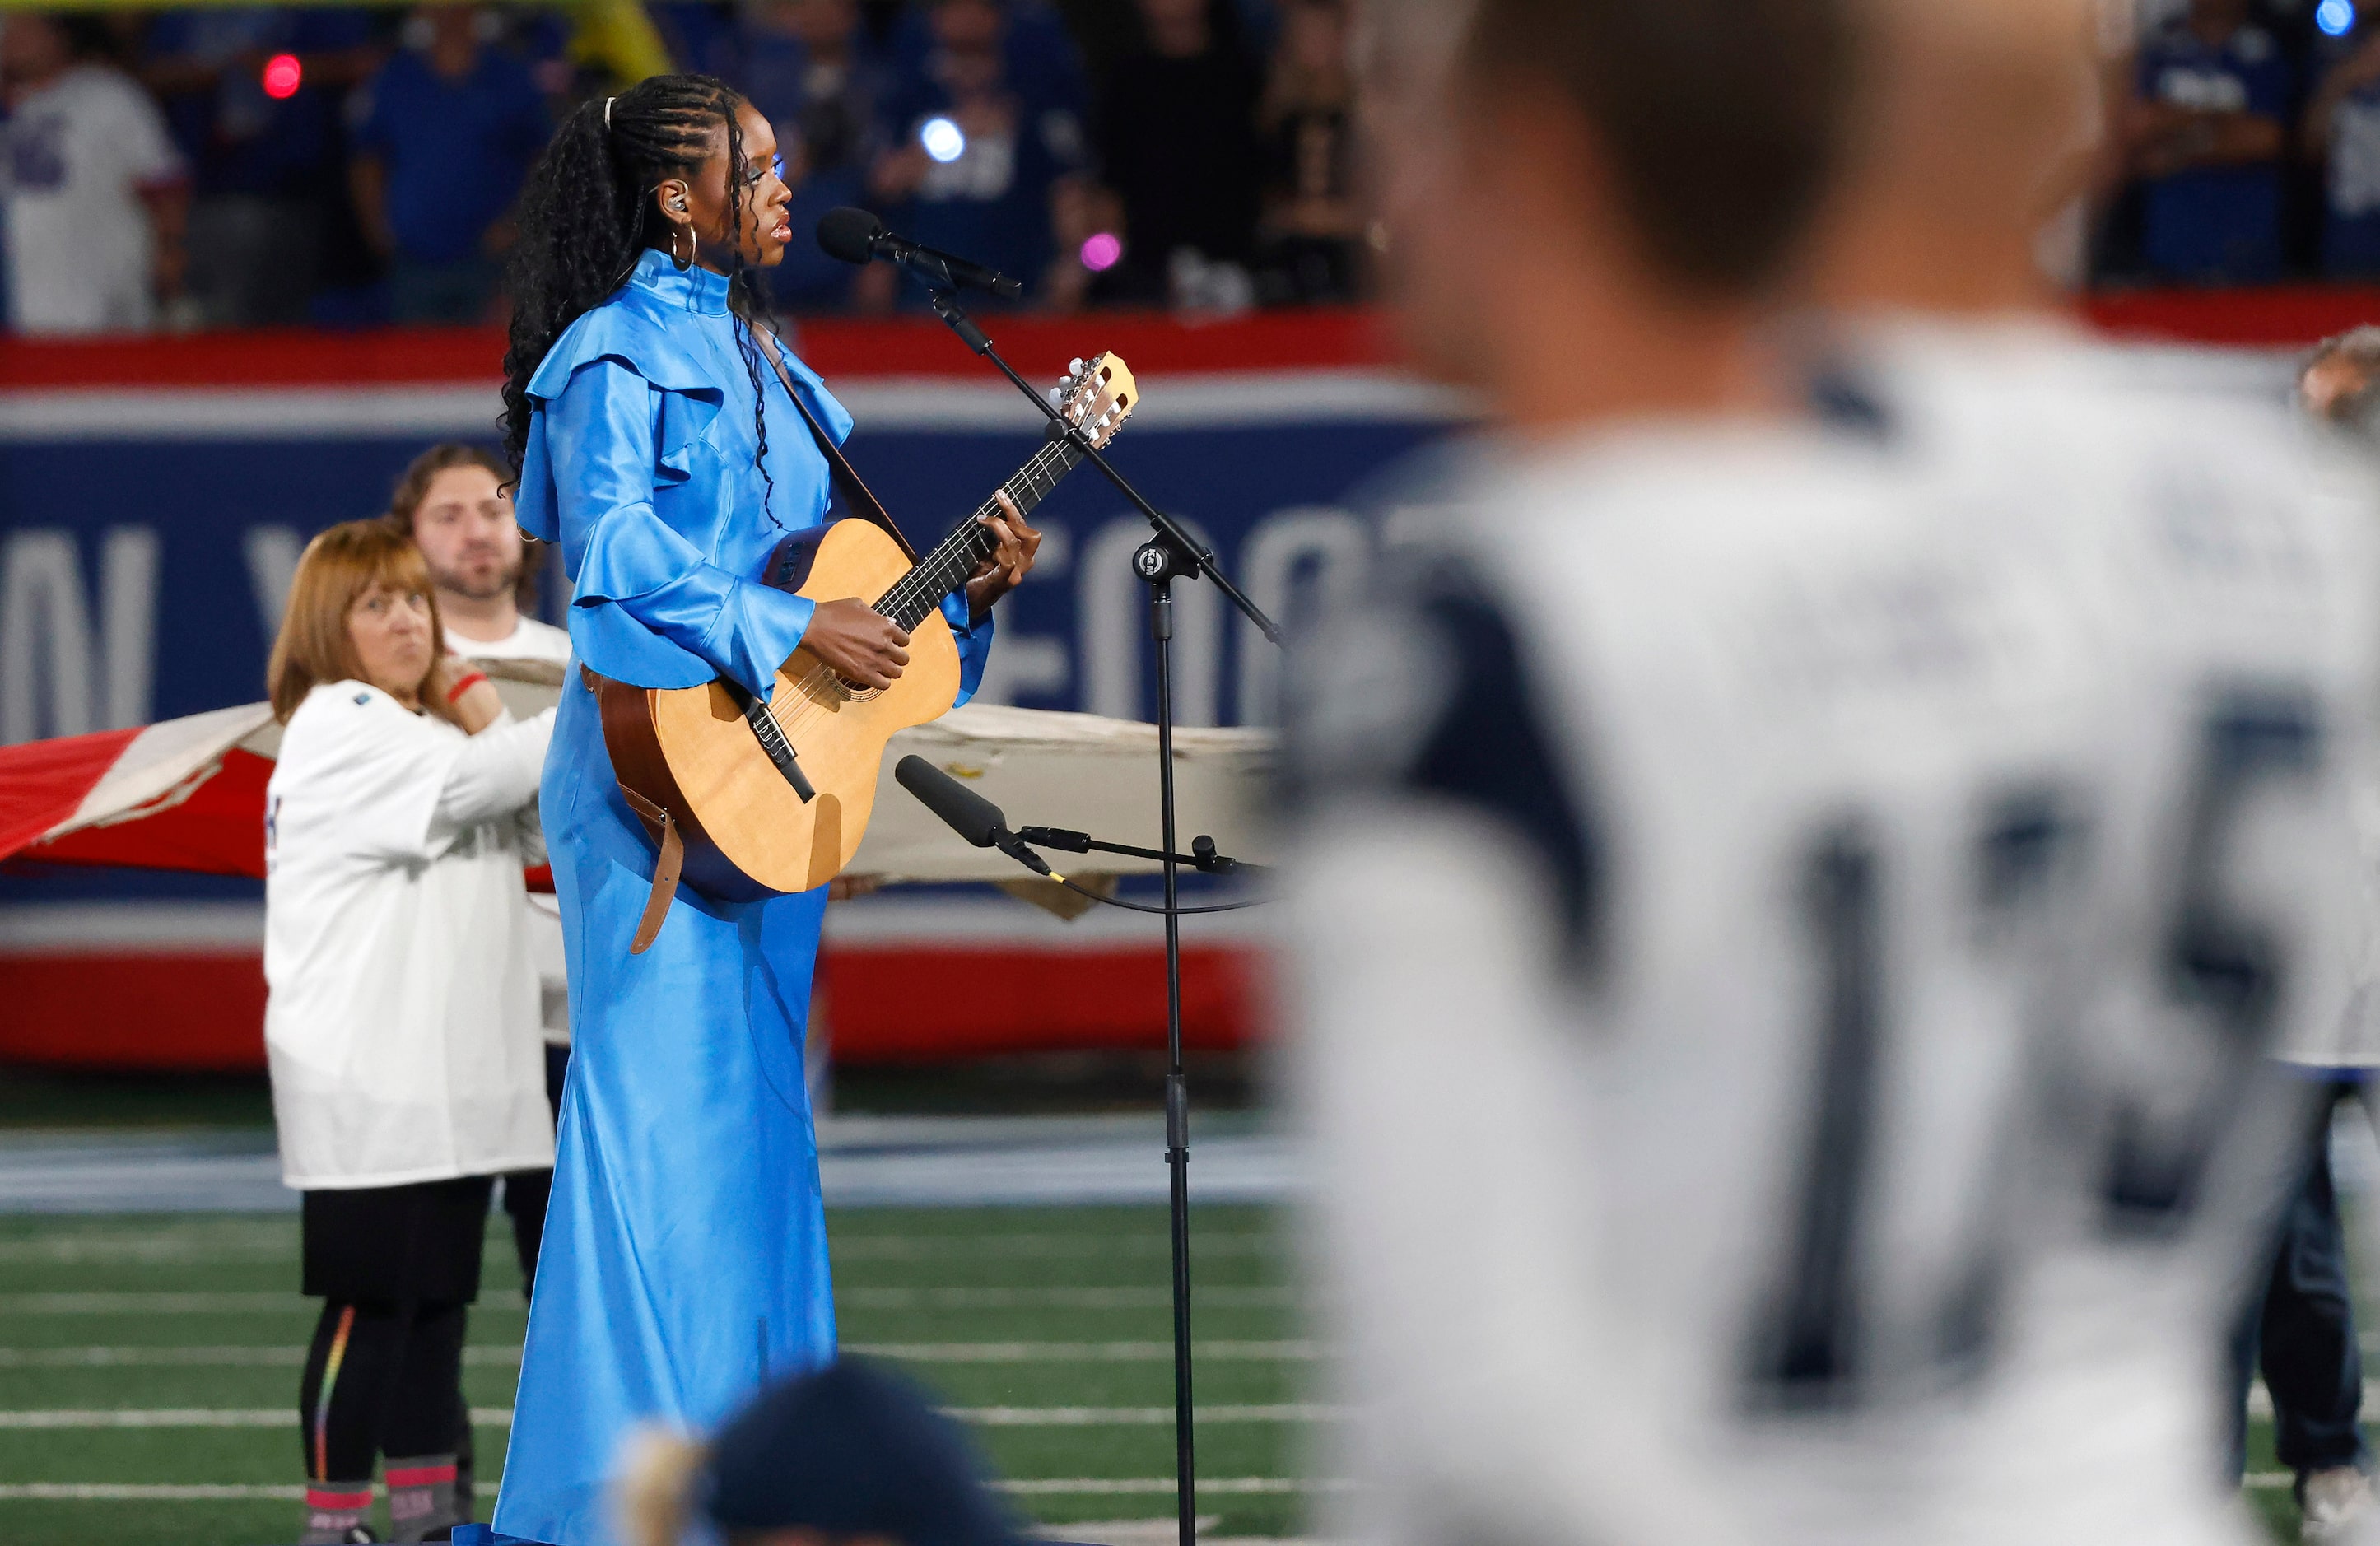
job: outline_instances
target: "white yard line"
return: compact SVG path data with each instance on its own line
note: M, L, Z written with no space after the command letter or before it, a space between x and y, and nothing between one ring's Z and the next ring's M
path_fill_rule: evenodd
M1174 1416L1172 1406L1125 1407L944 1407L948 1416L985 1427L1025 1427L1171 1425ZM1316 1404L1279 1404L1275 1405L1216 1405L1197 1407L1196 1418L1201 1423L1235 1424L1298 1424L1344 1420L1351 1409L1342 1406Z
M1175 1495L1177 1482L1171 1477L1126 1479L1043 1479L1002 1481L996 1484L1001 1491L1018 1496L1067 1495ZM1196 1485L1201 1497L1281 1495L1352 1491L1352 1482L1278 1478L1200 1478Z
M295 1223L285 1224L248 1224L202 1230L174 1226L141 1234L79 1230L48 1237L0 1241L0 1263L75 1264L100 1261L133 1261L178 1264L243 1262L265 1260L297 1261L298 1245Z
M127 1501L157 1502L301 1501L306 1490L298 1485L254 1484L0 1483L0 1501ZM1020 1496L1104 1495L1173 1495L1177 1485L1172 1478L1076 1479L1013 1479L995 1484L1000 1491ZM1349 1491L1351 1483L1295 1479L1244 1477L1201 1479L1197 1488L1203 1496L1284 1495Z
M0 1430L271 1429L294 1424L295 1409L280 1406L264 1408L118 1408L0 1410ZM1091 1427L1169 1425L1174 1418L1171 1406L943 1407L953 1418L985 1427ZM1344 1418L1346 1407L1306 1404L1275 1405L1222 1405L1200 1408L1196 1415L1202 1424L1300 1424ZM509 1427L515 1418L512 1408L473 1407L470 1418L477 1427Z
M949 1236L831 1234L829 1254L837 1262L929 1260L955 1253L979 1258L1111 1257L1164 1257L1172 1247L1168 1236L1145 1232L1102 1236L1090 1232L1076 1234L953 1235ZM1269 1231L1216 1231L1193 1234L1191 1256L1260 1255L1283 1247L1282 1238Z
M1173 1355L1171 1342L1059 1343L1025 1342L843 1344L844 1352L910 1363L1169 1362ZM303 1364L306 1349L300 1345L222 1345L214 1346L70 1346L0 1349L0 1368L149 1367L296 1367ZM1323 1347L1311 1341L1200 1341L1194 1347L1201 1360L1245 1362L1305 1362L1324 1357ZM465 1348L465 1363L477 1367L517 1364L520 1351L512 1345L471 1345Z
M306 1488L297 1485L241 1484L0 1483L0 1501L118 1501L169 1502L260 1501L274 1500L303 1501Z
M1050 1288L947 1288L859 1287L839 1290L834 1298L838 1309L868 1310L1052 1309L1161 1309L1171 1305L1170 1291L1162 1287ZM1219 1287L1193 1289L1193 1304L1215 1309L1290 1308L1300 1302L1294 1291L1287 1287Z
M1170 1361L1174 1354L1172 1342L1123 1341L1094 1343L987 1342L958 1343L844 1343L844 1352L903 1362L933 1363L1119 1362ZM1304 1340L1276 1341L1204 1341L1194 1344L1195 1354L1201 1359L1215 1361L1311 1361L1324 1357L1320 1344Z
M151 1315L278 1313L319 1313L319 1306L293 1291L155 1292L61 1292L0 1294L0 1315Z
M294 1407L244 1408L55 1409L0 1411L0 1430L89 1430L274 1428L295 1425L298 1418ZM511 1408L473 1407L470 1420L480 1427L508 1427L512 1421Z
M1160 1287L948 1288L856 1287L836 1295L838 1308L854 1310L978 1309L1164 1309L1171 1302L1169 1290ZM315 1305L294 1291L47 1292L0 1294L0 1315L152 1315L315 1312ZM1208 1308L1287 1308L1298 1302L1293 1290L1284 1287L1220 1287L1194 1291L1194 1302ZM507 1290L490 1290L473 1310L518 1313L526 1309Z

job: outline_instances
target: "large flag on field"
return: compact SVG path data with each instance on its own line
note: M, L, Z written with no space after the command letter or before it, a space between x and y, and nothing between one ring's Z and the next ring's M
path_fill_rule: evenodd
M264 798L281 734L268 705L255 702L153 724L0 748L0 858L261 876ZM1154 847L1159 838L1155 727L1096 715L970 704L894 737L885 760L874 817L850 872L896 882L1014 881L1024 873L1002 853L970 847L891 781L891 768L904 754L920 754L1005 809L1012 823L1071 828L1113 841ZM1267 857L1261 794L1273 755L1270 732L1248 729L1180 729L1174 737L1181 834L1210 834L1222 852L1254 861ZM557 700L561 669L528 662L486 663L516 713L528 713ZM1124 874L1154 870L1149 861L1097 854L1062 866L1071 874Z

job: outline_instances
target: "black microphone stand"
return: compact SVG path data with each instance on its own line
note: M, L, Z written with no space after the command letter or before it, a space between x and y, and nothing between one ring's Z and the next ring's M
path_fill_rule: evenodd
M1173 634L1172 584L1177 577L1201 575L1217 587L1270 643L1281 645L1281 630L1222 571L1211 550L1141 494L1072 424L1007 362L948 287L929 286L931 308L973 352L991 361L1148 520L1156 534L1132 556L1135 571L1150 589L1150 630L1156 666L1167 993L1166 1160L1170 1175L1179 1546L1196 1546L1196 1481L1190 1315L1187 1096L1182 1048L1180 925L1175 782L1172 749L1174 712L1171 649Z

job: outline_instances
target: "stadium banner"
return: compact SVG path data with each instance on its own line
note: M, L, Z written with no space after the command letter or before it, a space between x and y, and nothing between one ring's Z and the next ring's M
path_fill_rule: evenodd
M123 730L255 700L298 553L324 526L381 512L399 469L434 441L495 442L501 337L472 329L0 345L0 745ZM1462 416L1462 403L1390 368L1376 318L1351 311L1193 324L1135 317L999 320L990 330L1027 379L1052 384L1075 358L1110 349L1135 371L1143 398L1111 456L1144 491L1202 534L1252 596L1289 625L1360 586L1371 542L1350 494ZM0 1029L0 1061L250 1067L261 1062L261 909L255 883L18 863L0 870L0 992L24 1011ZM1057 920L987 888L896 892L839 908L820 975L841 1058L1157 1044L1164 1010L1157 933L1145 919ZM1040 443L1038 412L933 321L811 324L795 341L854 413L853 460L921 546L972 509ZM1083 469L1034 515L1046 536L1036 575L1004 604L981 702L1146 720L1154 711L1146 590L1129 565L1148 527L1094 469ZM1194 727L1269 722L1277 654L1203 584L1176 586L1178 712ZM1247 931L1219 924L1194 931L1186 1007L1194 1045L1236 1046L1256 1026ZM943 992L986 1007L965 1028L916 1009ZM560 619L559 575L548 574L540 611ZM1076 825L1066 811L1016 818Z
M428 330L0 343L0 744L133 727L254 700L292 566L307 536L333 522L379 513L399 468L429 443L496 439L498 335L478 330ZM1192 323L1134 315L988 319L990 332L1029 380L1052 383L1075 357L1111 349L1132 365L1144 395L1111 458L1150 495L1196 528L1252 594L1290 625L1362 585L1372 537L1355 512L1362 485L1463 418L1464 404L1399 371L1379 317L1350 310ZM261 1066L261 905L255 882L21 865L0 867L0 990L17 1012L0 1020L0 1059L215 1068ZM822 1012L846 1061L1157 1044L1162 1034L1161 964L1147 921L1111 913L1064 923L983 887L890 893L833 909L821 970ZM929 538L973 508L1037 444L1036 411L930 319L804 323L795 343L854 412L853 459L915 536ZM1038 574L1003 606L984 701L1146 719L1153 700L1143 590L1127 563L1147 529L1118 493L1085 469L1036 512L1048 536ZM2380 290L2304 287L2238 293L2143 293L2094 298L2086 314L2108 335L2168 345L2174 372L2228 389L2277 390L2294 350L2380 316ZM1204 586L1177 586L1180 712L1194 726L1265 724L1278 680L1275 655ZM1185 1016L1193 1046L1237 1047L1258 1029L1260 913L1193 921ZM914 1008L936 1000L978 1005L964 1029ZM553 617L563 601L550 582L540 610Z

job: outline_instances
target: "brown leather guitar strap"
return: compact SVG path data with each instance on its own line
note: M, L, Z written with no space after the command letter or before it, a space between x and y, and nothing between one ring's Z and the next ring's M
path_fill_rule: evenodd
M913 564L918 555L911 543L807 405L782 359L783 342L772 334L762 334L768 344L763 349L828 464L835 486L854 512L884 529ZM683 873L684 842L672 812L620 782L622 797L636 813L661 827L659 852L650 895L629 950L632 956L644 954L662 929ZM594 675L583 666L592 688Z
M662 834L657 862L646 906L629 950L632 956L643 954L655 940L664 923L683 871L684 844L674 818L666 809L651 801L623 783L619 786L625 799L637 813L660 824Z
M886 530L913 565L919 554L883 505L868 489L845 455L812 413L783 361L783 342L772 333L762 333L769 346L763 349L830 468L834 486L853 511Z

